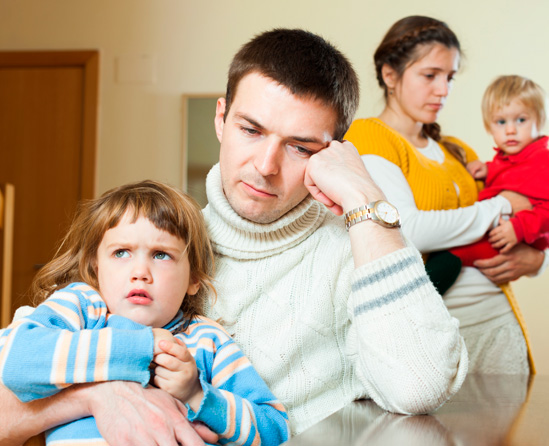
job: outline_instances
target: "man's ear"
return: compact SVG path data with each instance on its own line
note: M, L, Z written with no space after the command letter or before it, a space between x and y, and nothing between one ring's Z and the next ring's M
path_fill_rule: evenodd
M398 76L395 70L387 64L384 64L382 67L381 72L383 80L388 89L394 89L396 86L398 80Z
M226 102L225 98L219 98L216 105L215 126L216 134L219 141L221 144L223 132L224 126L224 117L226 106Z

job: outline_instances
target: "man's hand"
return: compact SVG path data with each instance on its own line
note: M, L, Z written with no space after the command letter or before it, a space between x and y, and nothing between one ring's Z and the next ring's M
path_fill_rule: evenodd
M346 141L342 142L332 141L328 147L310 157L305 173L304 183L313 198L322 203L336 215L340 215L357 207L379 200L385 199L385 195L375 183L366 169L362 160L353 144ZM393 252L406 246L399 228L385 228L373 222L367 222L352 226L349 231L351 245L355 268Z
M466 165L467 170L474 179L478 180L482 180L486 178L488 171L486 164L479 160L475 160L470 162Z
M345 142L332 141L328 147L311 156L306 169L304 183L313 198L322 203L336 215L342 215L344 212L375 200L384 199L384 195L368 173L356 149L351 142Z
M532 210L533 207L530 201L526 196L513 191L508 191L506 190L499 193L498 195L502 196L508 200L511 204L513 215L514 216L519 212L525 210Z
M514 228L512 222L501 219L498 226L489 232L488 239L490 243L494 249L499 249L501 253L506 253L510 251L518 242Z
M154 385L163 390L184 403L188 403L195 412L198 411L204 395L198 376L198 372L195 361L185 344L180 339L174 338L175 342L161 341L160 346L163 352L154 356L154 361L157 365L155 372Z
M187 411L184 405L163 390L152 388L143 389L139 384L131 382L114 381L92 385L88 387L90 412L95 418L99 431L109 444L120 446L177 446L181 445L190 446L200 446L205 445L197 431L210 443L216 443L219 438L203 425L198 425L195 429L186 418Z
M496 284L500 284L515 280L524 275L530 275L538 272L544 260L544 253L530 246L523 243L519 243L507 253L501 253L493 258L475 261L474 266L478 268L486 277Z

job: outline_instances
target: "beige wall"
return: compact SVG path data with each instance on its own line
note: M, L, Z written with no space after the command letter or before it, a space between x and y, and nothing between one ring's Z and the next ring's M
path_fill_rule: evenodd
M99 49L101 54L99 132L98 139L97 191L101 192L120 183L148 177L181 185L181 94L186 93L206 93L223 91L228 62L237 48L254 34L272 27L302 27L323 35L334 43L350 57L361 76L362 94L359 116L375 115L383 104L375 83L371 60L372 51L390 24L405 15L416 14L432 15L448 22L460 37L466 57L441 122L446 133L458 136L475 147L483 160L491 157L491 142L482 128L479 103L483 89L497 74L512 73L528 75L549 90L549 65L546 55L546 22L549 15L549 3L543 0L517 1L513 0L409 1L342 0L338 2L318 0L281 0L274 2L251 0L224 1L219 0L0 0L0 50L45 49ZM546 296L549 285L549 272L540 278L520 280L516 289L532 335L540 372L549 374L549 332L545 324L549 310L549 300ZM118 58L124 70L119 81L116 72Z

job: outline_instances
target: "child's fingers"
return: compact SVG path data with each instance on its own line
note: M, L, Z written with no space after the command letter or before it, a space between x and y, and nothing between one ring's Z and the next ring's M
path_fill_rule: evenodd
M507 244L504 240L500 240L492 244L492 247L495 249L499 250L501 253L501 251Z
M161 367L167 370L172 371L181 371L188 362L183 361L171 355L164 353L162 353L155 356L154 361L157 366L155 370Z
M184 343L176 337L175 339L176 342L172 342L162 341L159 343L159 347L166 353L177 358L182 361L188 362L194 360L191 354Z

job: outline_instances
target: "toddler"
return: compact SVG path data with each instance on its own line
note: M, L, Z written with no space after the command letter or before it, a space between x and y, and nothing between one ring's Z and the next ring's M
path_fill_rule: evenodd
M486 163L476 160L467 165L467 169L475 179L485 180L485 188L479 192L479 200L489 199L506 190L516 192L527 197L531 204L531 209L520 211L507 220L501 218L498 226L493 229L481 240L470 245L455 248L445 252L433 253L429 258L426 266L432 281L442 294L453 284L462 266L473 266L475 260L489 258L512 249L517 243L524 242L542 250L549 247L549 183L544 176L549 169L548 137L539 133L545 122L545 95L541 87L532 81L520 76L510 75L498 77L487 89L482 99L482 111L485 128L492 136L496 144L496 155L492 161Z
M288 438L288 420L285 411L236 344L217 323L200 316L207 292L214 292L210 276L213 266L213 256L202 214L194 200L167 185L150 180L114 188L97 199L82 203L57 255L37 275L32 289L42 302L30 315L11 324L0 336L0 382L24 402L49 396L72 384L117 380L135 381L145 386L150 384L166 391L186 405L189 420L202 422L219 436L219 443L278 445ZM78 443L106 444L99 433L92 416L50 430L46 434L47 445Z

